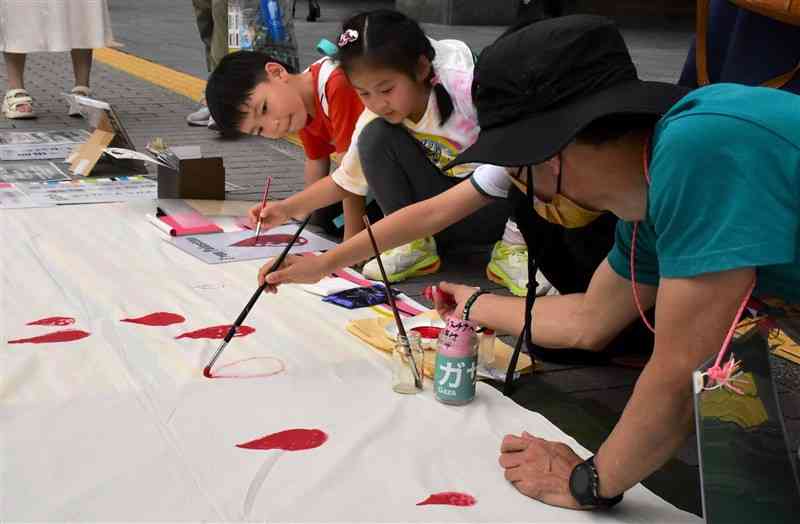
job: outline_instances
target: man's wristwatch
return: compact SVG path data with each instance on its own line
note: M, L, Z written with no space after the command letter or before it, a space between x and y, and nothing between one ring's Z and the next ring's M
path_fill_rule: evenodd
M623 495L621 494L612 498L603 498L599 496L599 477L594 462L594 456L577 465L573 470L570 477L569 484L571 494L581 506L596 507L611 507L622 501Z

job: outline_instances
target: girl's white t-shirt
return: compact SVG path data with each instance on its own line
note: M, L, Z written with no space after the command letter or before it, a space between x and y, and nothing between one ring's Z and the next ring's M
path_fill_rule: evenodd
M440 168L455 159L457 155L476 141L480 131L477 119L477 113L471 98L471 88L474 70L474 59L471 51L465 43L457 40L445 40L437 41L430 39L436 54L433 63L434 71L452 99L454 108L453 113L444 125L440 124L440 114L434 90L431 91L426 110L419 122L414 122L406 118L402 123L423 146L429 159ZM368 188L357 149L358 137L366 125L380 116L365 108L356 124L348 151L344 154L341 164L331 175L336 184L349 192L360 195L366 195ZM463 164L446 171L446 175L463 179L475 170L477 164Z

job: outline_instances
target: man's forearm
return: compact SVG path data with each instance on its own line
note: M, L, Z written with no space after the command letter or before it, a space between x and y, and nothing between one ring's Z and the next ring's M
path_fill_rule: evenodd
M551 348L568 348L577 347L580 329L578 326L570 326L571 320L575 319L582 303L583 293L570 295L538 297L534 303L532 338L534 343ZM507 297L487 294L480 297L471 308L470 318L481 325L489 327L501 333L516 335L520 333L524 324L525 298Z
M651 360L643 372L617 426L599 450L595 458L595 462L600 479L601 497L612 497L636 485L668 461L683 443L691 432L693 421L691 377L692 368L678 369L672 364Z
M331 177L327 176L300 192L283 201L287 211L290 216L297 219L301 219L318 209L322 208L340 201L352 194L337 185Z

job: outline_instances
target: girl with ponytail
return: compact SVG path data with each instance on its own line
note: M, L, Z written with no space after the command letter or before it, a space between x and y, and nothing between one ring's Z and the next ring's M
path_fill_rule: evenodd
M476 140L480 130L471 96L474 56L466 43L455 40L436 41L426 36L417 22L398 12L390 10L378 10L357 15L344 22L339 42L338 60L366 108L356 125L350 150L332 179L351 193L364 194L369 190L387 215L412 204L441 194L471 176L477 165L463 165L447 171L441 169ZM466 244L486 244L499 239L510 213L508 204L501 199L476 213L442 230L435 236L442 248L451 248ZM514 224L507 224L505 241L498 242L487 272L490 278L505 285L517 294L524 294L527 282L526 267L527 249ZM426 237L389 251L381 256L392 281L399 281L412 276L435 272L441 266L434 237ZM365 264L363 272L369 278L381 278L376 260Z

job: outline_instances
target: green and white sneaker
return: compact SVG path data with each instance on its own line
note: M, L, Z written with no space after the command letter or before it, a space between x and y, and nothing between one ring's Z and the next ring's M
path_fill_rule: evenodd
M389 281L393 283L403 281L411 277L435 273L440 267L441 263L433 237L427 237L381 253L381 259ZM380 269L375 258L364 265L362 272L365 277L371 280L382 280Z
M492 252L490 261L486 269L488 279L507 288L516 296L523 296L527 295L528 275L527 263L528 255L527 246L507 243L502 240L496 242ZM549 294L553 291L552 286L539 271L536 278L539 284L537 291L538 296Z

